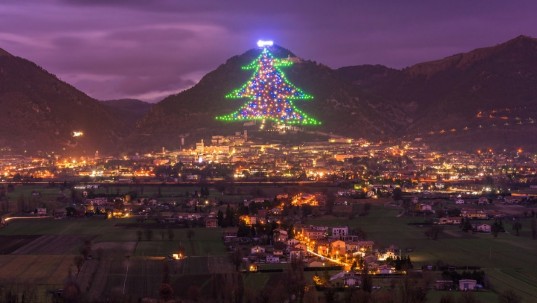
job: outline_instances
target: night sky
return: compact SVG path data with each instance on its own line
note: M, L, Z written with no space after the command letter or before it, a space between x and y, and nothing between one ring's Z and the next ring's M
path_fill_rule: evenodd
M263 1L251 0L50 0L0 0L0 47L15 55L29 59L95 98L99 99L134 98L154 102L193 85L204 75L232 56L240 54L253 47L258 39L273 39L278 44L291 50L300 57L323 63L331 67L365 64L382 64L390 67L401 68L417 63L500 43L522 34L537 37L537 1L473 0L431 1L406 1L310 0Z

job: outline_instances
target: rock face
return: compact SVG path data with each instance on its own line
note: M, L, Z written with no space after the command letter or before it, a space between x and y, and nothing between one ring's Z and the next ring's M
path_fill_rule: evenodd
M54 76L30 61L12 55L0 49L0 148L8 147L17 151L25 150L29 152L68 152L72 154L92 154L97 150L105 152L111 151L121 137L125 125L115 117L107 107ZM73 132L82 132L83 136L73 136Z

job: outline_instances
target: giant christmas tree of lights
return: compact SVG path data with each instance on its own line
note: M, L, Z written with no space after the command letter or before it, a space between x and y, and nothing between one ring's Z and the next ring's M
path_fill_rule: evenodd
M294 100L304 100L313 99L313 96L307 94L289 82L280 68L290 66L293 64L290 60L276 58L269 52L268 47L272 46L272 42L259 41L258 46L262 48L261 54L253 61L249 64L241 68L245 70L254 70L253 76L240 88L235 90L227 95L226 98L237 99L247 98L250 100L236 111L230 114L216 117L216 119L226 121L269 120L282 124L307 125L317 125L321 124L319 121L309 116L297 108L293 103Z

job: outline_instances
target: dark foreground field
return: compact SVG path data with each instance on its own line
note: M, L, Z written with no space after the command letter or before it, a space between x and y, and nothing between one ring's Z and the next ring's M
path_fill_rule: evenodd
M174 238L170 240L167 236L167 229L154 229L150 241L144 235L140 242L137 235L140 228L128 228L122 223L131 222L127 219L106 220L98 218L54 220L49 219L14 221L0 230L0 292L12 291L26 294L26 298L34 298L33 302L50 302L52 296L48 291L63 288L69 273L80 287L83 299L89 302L109 299L113 302L137 302L139 298L159 296L159 289L166 270L175 296L182 299L193 299L216 293L231 281L238 279L221 239L221 229L195 228L190 241L187 236L187 229L173 229ZM516 236L508 230L495 238L490 234L464 233L456 226L446 226L438 240L429 240L424 234L426 226L408 225L424 218L399 216L400 210L386 201L376 200L368 216L359 216L355 218L327 216L309 218L306 223L331 226L348 224L350 228L358 227L366 232L368 239L375 241L377 247L387 247L393 244L408 252L416 268L441 263L456 266L479 266L486 272L492 290L476 292L476 296L483 302L496 302L498 293L510 288L522 296L525 302L537 302L537 241L532 239L528 221L522 221L523 227L520 236ZM255 273L241 274L240 278L245 296L259 299L258 294L274 292L273 285L285 278L281 273ZM80 255L80 249L85 240L91 243L91 257L78 269L75 265L75 258ZM177 252L182 247L188 257L181 261L173 261L166 257ZM429 291L428 302L438 303L444 292ZM310 284L313 273L307 272L305 281ZM389 284L381 281L373 281L380 286ZM314 294L310 297L320 298L323 294Z

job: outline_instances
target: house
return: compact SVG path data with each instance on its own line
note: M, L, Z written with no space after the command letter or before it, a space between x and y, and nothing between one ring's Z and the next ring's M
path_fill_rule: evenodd
M378 273L381 274L389 274L393 273L395 269L385 264L384 265L380 265L377 270Z
M343 278L343 283L345 286L352 287L359 286L361 283L361 277L353 273L348 273L350 274L346 274Z
M388 250L384 251L379 251L377 254L377 259L380 261L384 261L388 259L393 259L397 258L397 256L394 251L395 250Z
M344 226L340 227L332 227L332 237L337 238L338 238L349 235L348 234L348 226Z
M224 239L229 238L236 238L237 236L238 231L238 227L227 227L229 228L224 228L222 232L222 235Z
M489 204L489 199L486 197L480 197L478 200L478 204Z
M274 249L273 251L273 255L275 256L282 257L284 255L284 251L281 249Z
M307 250L307 246L305 244L301 243L297 244L294 247L294 248L304 250L302 251L306 251Z
M270 255L272 254L267 254L265 258L267 264L268 263L280 263L280 257L278 256Z
M317 253L321 255L327 256L330 252L330 246L328 242L326 241L319 241L319 242L317 245Z
M287 243L288 247L293 247L301 242L297 241L299 240L294 239L290 239L286 241L288 242Z
M266 251L264 247L257 245L251 248L251 254L261 254L266 252L264 251Z
M206 218L205 223L206 228L217 228L218 226L218 222L217 218Z
M291 259L303 259L305 255L305 252L303 250L295 248L292 248L289 253Z
M36 210L36 214L39 216L45 216L47 215L47 211L46 208L37 208Z
M287 241L288 237L288 232L282 229L275 229L274 231L273 238L275 242L283 242Z
M244 224L248 226L255 225L257 221L257 217L255 216L243 215L238 218L244 223Z
M450 290L454 288L454 282L451 280L439 280L435 281L435 289L438 290Z
M472 219L488 219L488 216L484 211L480 210L462 210L461 215L462 217Z
M463 279L459 280L459 290L464 291L475 290L477 282L476 280L472 279Z
M476 231L486 233L490 233L491 231L491 225L489 224L480 224L476 226L475 227Z
M373 241L359 241L358 243L360 252L361 251L372 251L374 243Z
M441 217L443 218L439 218L438 224L443 225L456 225L461 224L461 218L459 217Z
M432 212L432 205L421 203L417 205L416 209L417 211L426 212Z
M359 242L351 241L345 241L346 245L346 250L350 252L356 252L360 250Z
M330 251L331 255L340 256L344 256L346 252L346 246L344 241L340 240L337 240L330 243Z
M59 219L65 218L67 214L67 212L65 208L58 208L60 209L55 209L53 213L54 214L54 218Z
M303 236L312 240L320 239L325 237L327 233L328 227L316 227L310 226L310 227L302 229L302 234Z

